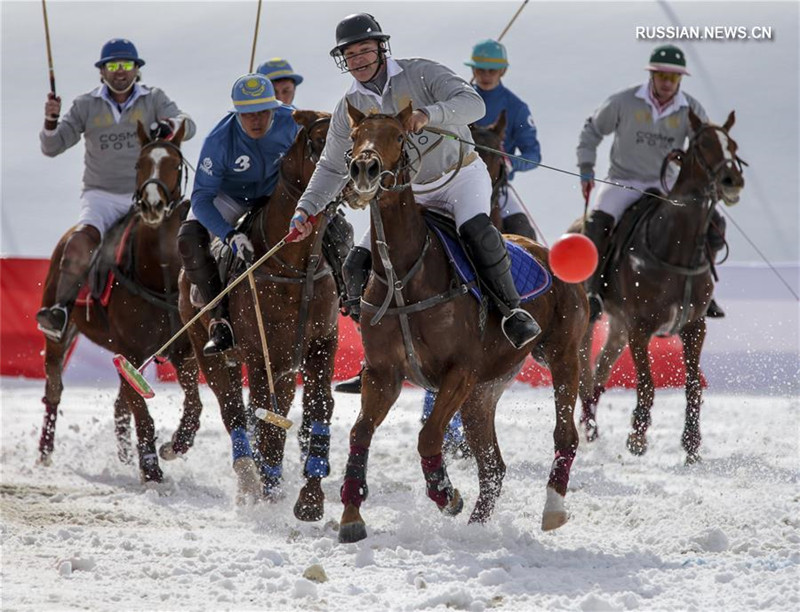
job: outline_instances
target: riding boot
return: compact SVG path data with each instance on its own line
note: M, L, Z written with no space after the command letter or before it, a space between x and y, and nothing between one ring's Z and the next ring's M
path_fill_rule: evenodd
M343 269L348 256L353 246L353 227L337 209L330 219L323 237L322 246L323 255L331 268L336 285L340 306L344 306L347 299L346 285L343 276Z
M210 235L198 220L188 220L183 222L178 234L178 245L186 275L191 283L197 287L201 297L206 304L210 303L223 289L217 265L210 252ZM204 355L209 356L229 350L235 346L235 340L229 319L227 299L222 299L212 310L212 319L209 326L209 340L203 347Z
M482 213L472 218L460 227L459 231L478 275L503 316L501 326L506 337L515 348L519 349L536 338L540 334L541 329L535 319L526 311L520 308L520 297L515 286L511 271L511 261L501 234L492 224L489 217Z
M615 224L614 216L599 210L592 210L586 221L584 234L591 239L597 249L598 255L598 263L595 272L587 282L587 296L589 300L590 316L590 322L596 321L603 312L603 301L601 296L604 278L604 269L607 262L607 251L610 244L611 233Z
M360 394L362 386L362 377L364 368L364 364L362 362L361 368L356 376L338 383L334 387L334 391L351 394Z
M360 307L361 297L369 277L372 265L371 252L360 245L350 250L342 270L346 289L347 299L343 303L345 314L349 315L356 322L360 322Z
M61 342L66 331L71 311L80 290L90 269L101 242L100 232L95 227L88 225L82 225L73 232L66 241L59 266L59 276L56 287L55 304L49 307L43 307L38 311L36 316L38 328L49 338L55 342Z
M525 213L520 212L509 215L502 220L502 231L506 234L514 234L525 237L535 241L536 239L536 233Z
M719 251L723 249L726 245L725 235L726 223L725 219L715 206L712 210L710 223L706 234L708 247L710 253L709 257L713 263ZM706 315L707 318L724 318L726 314L713 297L708 304Z

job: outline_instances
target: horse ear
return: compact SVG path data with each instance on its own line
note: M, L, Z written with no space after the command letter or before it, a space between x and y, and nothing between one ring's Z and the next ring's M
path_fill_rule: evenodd
M317 114L315 111L305 110L294 110L292 113L292 117L297 124L307 129L317 118Z
M691 127L694 132L698 131L702 125L702 121L695 113L691 107L689 107L689 119Z
M723 126L723 128L727 133L735 123L735 111L731 111L728 117Z
M409 101L408 105L395 116L400 122L402 126L407 126L407 121L413 112L413 107L411 101Z
M363 113L353 106L347 100L347 108L352 127L354 127L361 123L365 117Z
M177 131L170 140L175 146L180 146L181 143L185 135L186 127L186 121L181 121L179 127Z
M151 140L148 134L140 120L137 120L137 135L142 146L148 144Z
M493 131L500 136L504 136L507 124L507 120L506 109L503 109L495 122L492 127Z

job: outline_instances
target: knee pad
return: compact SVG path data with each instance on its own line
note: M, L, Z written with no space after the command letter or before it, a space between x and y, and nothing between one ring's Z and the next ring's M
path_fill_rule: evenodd
M465 222L458 230L464 240L475 265L483 269L489 269L506 261L507 255L504 241L499 231L492 223L488 215L482 213Z
M198 221L192 220L182 222L178 234L178 249L182 259L183 266L187 271L194 270L203 267L208 264L211 257L208 249L210 244L210 236L208 230Z

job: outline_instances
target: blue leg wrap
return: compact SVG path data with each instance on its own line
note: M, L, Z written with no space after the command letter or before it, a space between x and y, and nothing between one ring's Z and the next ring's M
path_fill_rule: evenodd
M311 433L309 443L309 453L305 463L304 474L307 477L327 477L330 472L329 459L328 461L330 441L330 426L322 422L314 421L311 425Z
M444 439L447 441L458 444L464 441L463 426L460 412L457 412L453 417L450 422L447 429L446 428Z
M232 445L232 454L234 463L238 459L244 457L252 457L253 455L252 449L245 428L234 428L230 434Z
M426 391L424 399L423 408L422 422L425 423L430 416L432 412L436 397L435 393L431 391Z
M269 495L280 486L282 475L282 464L270 465L265 462L260 465L262 477L264 484L264 491L265 495Z

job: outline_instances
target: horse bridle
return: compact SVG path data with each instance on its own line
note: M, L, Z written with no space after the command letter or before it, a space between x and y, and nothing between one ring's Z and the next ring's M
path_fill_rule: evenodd
M174 188L170 189L161 179L155 178L149 178L137 187L133 197L134 205L141 210L144 191L148 185L154 185L169 198L165 207L165 216L168 218L178 204L182 201L184 192L188 181L188 174L186 171L186 162L179 146L167 140L157 139L144 145L141 150L140 155L151 148L162 147L169 149L177 154L179 158L178 179Z

